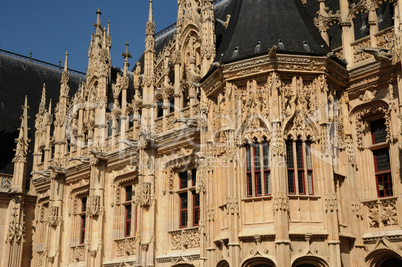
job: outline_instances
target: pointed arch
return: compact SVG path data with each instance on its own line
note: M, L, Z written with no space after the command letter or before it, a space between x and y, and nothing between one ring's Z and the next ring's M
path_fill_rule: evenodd
M318 256L309 255L307 256L300 257L293 261L292 265L290 266L294 267L303 266L307 266L324 267L329 267L328 263L322 258Z
M217 265L217 267L229 267L230 266L228 262L225 260L223 259L219 261Z
M239 266L244 267L275 267L277 266L273 260L267 257L262 256L258 253L256 253L255 256L254 256L243 261L243 263Z
M270 124L268 120L262 116L257 114L254 114L246 119L238 128L236 132L236 140L238 144L251 143L255 142L260 143L264 141L270 141L271 137L271 133Z
M376 249L371 252L366 256L365 260L367 264L367 266L374 267L381 267L389 260L399 260L402 264L402 255L398 252L397 251L390 248L381 247L383 248ZM387 267L386 265L383 267Z
M283 130L283 136L290 138L293 140L297 140L299 138L304 141L308 140L312 141L316 141L318 138L319 128L316 124L314 119L313 119L307 114L301 110L296 109L294 113L284 124L285 126Z

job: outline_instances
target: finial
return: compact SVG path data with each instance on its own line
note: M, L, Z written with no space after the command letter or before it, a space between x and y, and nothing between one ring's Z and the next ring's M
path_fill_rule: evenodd
M110 21L108 21L107 34L109 37L110 35Z
M65 56L64 71L68 71L68 53L67 50Z

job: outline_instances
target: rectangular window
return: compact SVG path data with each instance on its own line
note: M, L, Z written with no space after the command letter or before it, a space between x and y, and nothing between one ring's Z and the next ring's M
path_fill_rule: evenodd
M305 193L305 179L304 174L303 155L303 146L302 142L298 141L296 143L296 154L297 166L298 186L298 193L302 195L306 194Z
M187 187L188 174L187 170L179 173L180 185L180 189L188 188Z
M255 180L256 192L256 196L260 196L262 195L262 191L261 172L260 151L260 147L259 144L255 144L257 145L253 146L254 154L254 170Z
M372 140L372 144L376 144L386 142L387 135L386 128L386 123L385 125L386 120L384 119L379 119L381 120L372 121L370 124Z
M192 178L192 186L196 186L196 177L197 169L193 169L191 170Z
M199 225L200 213L200 198L199 194L198 194L193 191L193 226L197 226Z
M378 197L384 197L393 196L393 190L391 172L390 160L389 155L388 148L385 148L373 151L376 178L377 188Z
M180 228L184 228L187 227L187 219L188 213L187 209L188 203L188 197L187 193L183 193L179 195L180 199Z
M294 168L293 149L293 143L292 141L288 141L286 144L287 156L288 176L288 190L289 194L296 194L295 175L294 177L295 172Z
M250 145L247 145L246 148L246 165L247 185L247 191L248 197L254 196L253 195L252 181L251 160L251 149Z
M270 166L269 155L269 146L268 142L264 142L263 145L263 161L264 175L265 195L269 195L272 193L271 186Z
M81 211L84 212L86 211L87 201L87 197L85 197L81 199L81 205L82 203L81 207Z
M132 185L128 186L125 187L126 195L126 201L132 201L133 192L132 189Z
M86 221L86 217L85 215L81 215L81 220L80 237L80 244L84 244L85 240L85 235Z
M131 228L132 212L132 208L131 204L125 206L125 237L129 237L131 233Z
M314 192L313 179L313 174L311 158L311 143L307 142L306 143L306 156L307 174L307 175L308 194L313 196Z

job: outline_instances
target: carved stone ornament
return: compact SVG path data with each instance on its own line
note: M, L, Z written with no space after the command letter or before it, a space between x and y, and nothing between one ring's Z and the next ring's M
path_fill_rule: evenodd
M140 190L139 194L136 194L139 199L138 200L139 204L145 206L147 206L151 204L152 194L151 183L147 182L145 182L140 185L139 190Z
M279 196L274 198L274 207L275 211L280 211L280 210L284 211L288 211L289 209L289 202L287 197L286 196L282 197Z
M384 114L387 135L386 139L389 143L391 138L390 127L390 113L389 109L383 106L378 106L376 107L372 107L364 109L360 111L356 114L356 132L357 140L356 140L358 147L360 150L364 149L363 140L364 132L367 126L367 123L365 119L369 116L373 115Z
M167 192L171 193L171 195L174 191L174 172L172 168L166 168L165 170L165 174L167 181Z
M382 211L381 220L382 222L385 226L390 225L397 225L398 223L398 215L396 205L396 200L394 199L392 200L387 200L383 202L382 203Z
M402 150L402 115L400 115L398 116L399 120L399 149Z
M327 212L331 212L338 211L338 203L336 198L332 198L334 199L325 199L325 211Z
M71 254L72 258L72 262L80 262L85 260L85 246L81 245L83 246L77 246L72 248L72 252Z
M8 243L12 244L14 243L19 244L22 239L24 238L25 234L25 222L17 222L13 220L14 221L10 222L8 231L7 238Z
M189 229L174 231L170 232L171 240L171 246L172 250L176 250L187 249L196 248L200 247L200 234L199 230L196 228L194 229Z
M371 203L366 203L366 205L368 209L368 220L369 226L374 228L379 227L380 218L379 211L379 206L377 202L369 202Z
M90 216L99 216L99 215L101 211L101 197L99 196L91 196L90 199L90 205L89 212Z
M227 214L235 215L239 214L239 204L237 198L235 197L228 196L227 199Z
M279 122L273 122L272 124L273 126L271 143L270 146L271 146L271 150L272 156L284 156L286 153L286 144L284 140L281 128L281 123Z
M196 183L196 193L201 193L201 192L205 193L206 191L206 183L208 172L207 160L205 159L200 159L200 163L197 169L197 171L196 178L197 176Z
M136 238L134 237L132 238L127 238L115 241L117 246L117 248L116 253L117 257L129 256L136 255L137 253L137 249L136 244L137 246Z
M59 211L59 207L57 206L53 206L49 208L49 214L48 221L50 226L56 226L58 222Z

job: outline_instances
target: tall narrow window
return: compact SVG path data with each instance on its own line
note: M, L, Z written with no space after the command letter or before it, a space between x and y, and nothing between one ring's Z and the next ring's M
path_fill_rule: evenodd
M388 147L383 147L373 150L374 163L376 180L377 192L378 197L384 197L393 196L393 186L391 174L391 167ZM386 130L385 119L381 119L379 120L373 121L370 123L372 142L373 145L387 142L387 134Z
M185 170L178 173L179 181L179 188L177 191L178 197L180 201L179 204L179 227L182 228L190 227L199 225L200 215L200 195L196 193L197 174L197 170L198 169L194 168L189 170Z
M268 142L264 142L263 145L263 158L264 174L265 192L266 195L270 195L272 193L271 184L270 164L269 157L269 146Z
M131 231L132 213L132 202L131 204L133 194L132 185L130 185L125 187L125 204L124 202L125 212L124 231L124 235L125 237L129 237L131 235Z
M307 174L307 179L308 191L309 195L313 195L314 193L313 178L313 174L311 158L311 144L310 142L306 142L306 156Z
M187 188L188 184L187 186L188 175L188 171L186 170L187 171L183 171L179 173L180 185L180 189Z
M81 207L80 224L80 244L84 244L85 240L85 236L86 222L86 213L85 215L87 203L87 198L85 197L81 199Z
M299 141L297 141L296 144L296 151L297 169L299 194L305 194L305 186L304 175L303 156L303 151L302 153L303 148L302 143Z
M193 226L197 226L199 225L200 213L200 198L199 194L197 194L194 190L193 193Z
M180 228L184 228L187 227L187 219L188 213L187 209L188 201L188 197L187 192L179 195L180 199Z
M269 161L269 146L268 142L264 141L263 143L259 143L249 144L246 145L246 167L247 189L247 196L249 197L262 196L263 194L268 195L272 194L271 193L270 164Z
M157 116L158 118L163 116L163 100L158 100L157 105Z
M255 146L254 147L254 172L255 182L256 192L256 196L260 196L262 195L262 191L261 172L260 153L260 147L261 146L257 145Z
M309 141L305 142L299 140L295 141L290 140L286 142L287 157L288 179L288 193L291 194L307 195L305 194L314 195L313 174L311 154L311 144Z
M253 191L252 180L251 159L251 147L252 146L248 145L246 147L246 167L247 185L247 191L248 197L254 196L253 195Z
M288 176L288 190L289 194L295 194L296 192L295 183L295 179L294 175L295 171L294 168L293 149L293 143L292 141L288 141L286 145L287 152L287 156Z

